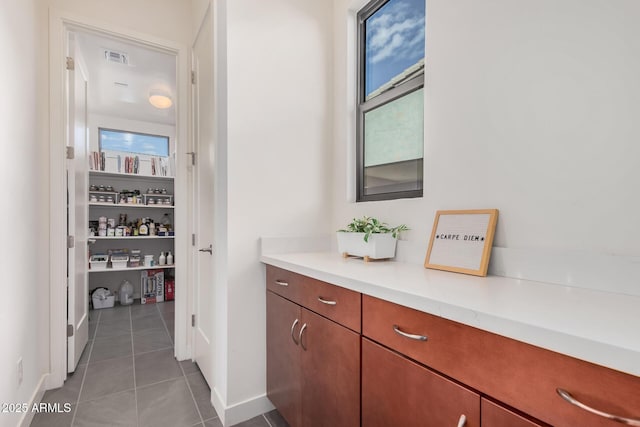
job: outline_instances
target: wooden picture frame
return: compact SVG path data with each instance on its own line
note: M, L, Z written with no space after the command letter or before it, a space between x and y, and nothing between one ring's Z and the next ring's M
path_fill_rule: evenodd
M425 268L435 269L479 276L486 276L498 217L498 209L484 209L480 210L447 210L437 211L424 264Z

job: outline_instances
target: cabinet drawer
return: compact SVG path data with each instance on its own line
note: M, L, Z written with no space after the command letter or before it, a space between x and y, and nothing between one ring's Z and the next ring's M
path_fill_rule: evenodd
M301 289L303 288L306 277L283 269L267 265L266 268L266 283L267 289L292 301L301 304Z
M362 427L385 427L392 426L415 427L434 427L463 425L467 427L480 427L480 395L437 374L422 366L367 339L362 339ZM461 424L461 419L464 415L467 423Z
M605 412L628 418L640 419L640 378L609 369L458 323L371 297L363 296L363 335L371 338L512 407L554 426L620 426L618 423L590 413L567 402L558 395L557 388L565 389L581 402ZM428 337L425 342L402 336L399 332Z
M481 400L481 423L482 427L543 427L543 425L528 419L500 405L483 398Z
M361 294L353 291L279 268L267 266L267 289L301 305L354 331L361 332Z

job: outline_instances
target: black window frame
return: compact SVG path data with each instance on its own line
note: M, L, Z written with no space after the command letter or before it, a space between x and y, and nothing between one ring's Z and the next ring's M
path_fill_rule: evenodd
M366 60L366 20L391 0L372 0L357 13L357 78L356 83L357 91L356 110L357 108L356 132L356 202L361 202L423 197L424 180L420 189L364 195L364 151L365 147L364 134L364 119L366 113L407 95L417 90L424 88L424 66L419 74L368 100L366 98L365 84ZM424 151L421 164L424 165Z
M98 127L98 143L99 151L103 153L102 143L101 132L106 131L118 133L125 133L146 136L161 138L166 139L167 143L167 156L163 156L159 155L143 153L133 152L127 152L136 155L150 156L157 157L164 157L168 158L171 157L171 151L170 136L166 135L162 135L146 133L126 130L102 127Z

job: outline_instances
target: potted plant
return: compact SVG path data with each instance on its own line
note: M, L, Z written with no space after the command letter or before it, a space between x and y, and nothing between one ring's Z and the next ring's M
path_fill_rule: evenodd
M359 219L355 218L349 223L345 229L338 230L337 235L339 252L345 257L352 256L364 257L365 261L372 259L378 259L393 258L395 254L396 245L398 233L409 229L403 224L395 227L391 227L375 218L365 216Z

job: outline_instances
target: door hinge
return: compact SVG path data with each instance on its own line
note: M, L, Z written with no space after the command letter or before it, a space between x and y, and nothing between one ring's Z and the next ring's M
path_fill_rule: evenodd
M195 71L191 71L191 82L192 84L196 84L196 73Z
M73 146L66 146L66 158L70 160L74 159L75 155L75 151Z
M69 324L67 326L67 337L72 337L74 334L74 329L73 325Z
M191 321L192 327L195 327L196 317L196 315L194 314L192 314Z
M69 70L73 70L75 69L75 65L74 60L72 57L66 57L66 69Z
M74 236L67 236L67 249L74 248L75 244L75 241Z
M192 246L195 246L196 242L196 235L194 234L192 234Z

